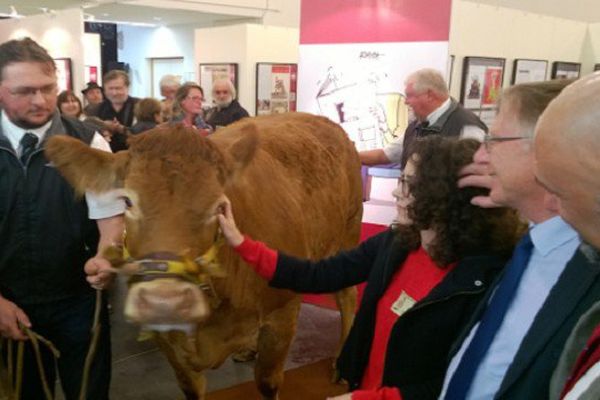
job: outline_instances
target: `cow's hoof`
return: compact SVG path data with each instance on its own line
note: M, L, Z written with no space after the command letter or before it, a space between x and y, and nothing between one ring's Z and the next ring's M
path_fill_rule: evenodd
M243 362L252 361L256 359L257 352L254 350L248 349L244 349L232 354L232 360L235 362Z

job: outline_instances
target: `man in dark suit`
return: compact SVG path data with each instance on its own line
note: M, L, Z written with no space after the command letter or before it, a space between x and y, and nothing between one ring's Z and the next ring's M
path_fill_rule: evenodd
M499 105L499 112L489 134L474 158L475 162L465 169L466 176L459 183L464 186L473 185L491 188L489 198L479 198L474 201L481 206L505 205L516 209L532 223L529 233L496 283L491 289L473 317L471 325L456 345L447 371L441 399L548 399L549 381L567 337L580 316L593 304L600 299L600 265L589 258L581 248L579 236L558 214L559 208L555 197L535 180L534 169L533 134L537 119L548 104L569 82L549 81L512 86L503 93Z
M600 113L600 74L596 73L581 79L568 87L549 106L543 114L536 128L535 148L536 152L536 176L539 182L557 197L561 216L575 228L585 241L596 249L587 248L589 256L599 259L600 239L600 216L599 207L600 182L598 178L600 171L600 163L597 158L600 151ZM550 393L551 400L570 396L582 399L600 399L600 302L597 302L580 320L570 336L553 377Z
M473 138L481 141L487 129L486 125L472 112L466 109L450 96L445 80L439 71L428 68L415 71L409 75L405 82L405 95L406 103L411 109L416 119L408 125L403 136L392 142L382 149L366 150L359 153L362 165L371 165L399 163L403 169L412 144L416 138L435 134L465 138Z

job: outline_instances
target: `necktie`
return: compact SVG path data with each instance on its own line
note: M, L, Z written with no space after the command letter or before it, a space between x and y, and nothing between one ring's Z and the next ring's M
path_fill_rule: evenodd
M426 133L423 131L429 126L429 122L427 119L416 126L416 129L417 137L422 137L426 136Z
M527 233L516 246L512 259L506 267L506 271L493 296L482 318L478 328L464 354L454 374L451 379L444 400L462 400L466 398L479 365L486 354L498 330L511 303L523 273L529 261L533 247L530 235Z
M27 131L21 139L20 143L22 151L21 153L20 160L23 165L26 165L30 155L36 148L38 141L38 137L34 134Z

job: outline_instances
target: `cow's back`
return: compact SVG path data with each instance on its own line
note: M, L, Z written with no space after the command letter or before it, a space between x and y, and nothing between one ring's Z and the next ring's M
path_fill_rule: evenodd
M259 144L257 152L251 163L226 191L227 195L231 199L236 220L242 231L272 247L292 255L316 259L322 258L354 245L358 241L362 211L362 195L359 159L354 146L340 127L325 118L302 113L288 113L242 120L218 131L212 138L220 147L227 147L250 130L256 129L259 134ZM234 303L246 303L256 296L256 290L264 289L263 284L247 267L239 264L231 253L224 255L231 273L235 274L237 281L242 280L246 282L244 289L240 289L239 282L230 283L228 293L234 297Z

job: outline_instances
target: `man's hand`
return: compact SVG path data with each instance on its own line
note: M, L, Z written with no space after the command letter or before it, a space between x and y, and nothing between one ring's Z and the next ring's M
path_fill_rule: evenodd
M237 227L233 215L230 201L225 197L221 206L221 212L217 216L222 232L225 237L227 242L230 246L235 247L239 246L244 240L243 236Z
M84 269L87 276L86 279L93 288L99 290L105 289L114 279L114 270L110 262L106 259L97 255L86 262Z
M478 187L487 189L491 189L493 179L489 173L488 165L477 163L471 163L461 169L458 184L459 188L470 187ZM489 208L502 207L493 201L488 194L488 196L476 196L471 199L471 204L484 208Z
M15 340L27 340L27 336L21 331L18 324L20 323L29 328L31 327L31 323L28 317L23 310L22 310L14 303L0 296L0 335Z
M124 125L123 125L115 118L112 120L105 120L104 122L106 129L113 133L123 133L125 132Z

